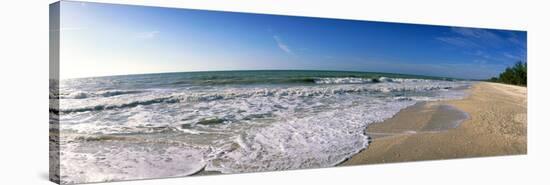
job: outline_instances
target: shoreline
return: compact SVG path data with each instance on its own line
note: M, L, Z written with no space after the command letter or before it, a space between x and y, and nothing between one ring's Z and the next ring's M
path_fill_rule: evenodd
M387 163L460 158L523 154L527 154L527 109L526 88L499 84L481 82L472 85L469 89L464 90L469 94L464 99L456 100L432 101L422 101L401 110L392 117L381 122L369 125L364 131L370 138L368 147L362 149L350 157L334 165L326 166L327 167ZM82 138L88 141L101 141L105 140L130 141L144 143L148 140L142 140L131 137L107 135L87 138ZM204 165L201 169L184 176L199 176L219 174L225 174L218 171L207 171Z
M469 95L465 99L428 102L421 102L400 111L393 117L382 122L370 124L364 132L372 138L370 145L337 166L342 166L419 161L492 156L527 154L527 88L494 83L480 82L473 85L470 89L466 90ZM461 123L455 127L448 127L457 117L456 110L467 113L468 117L460 121ZM444 128L438 130L433 128Z

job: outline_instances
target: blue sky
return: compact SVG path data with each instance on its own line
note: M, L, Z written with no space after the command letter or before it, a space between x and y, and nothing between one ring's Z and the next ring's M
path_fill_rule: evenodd
M285 69L333 70L385 72L478 79L484 79L497 75L507 67L519 60L526 61L526 32L501 30L403 24L300 17L189 10L183 9L87 3L64 1L61 6L61 78L187 71L230 70Z

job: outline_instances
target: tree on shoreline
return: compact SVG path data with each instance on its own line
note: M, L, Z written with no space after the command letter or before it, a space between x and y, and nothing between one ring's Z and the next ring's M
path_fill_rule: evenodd
M499 77L493 77L488 81L510 84L514 85L527 86L527 64L526 62L518 61L514 66L506 68L504 72L499 75Z

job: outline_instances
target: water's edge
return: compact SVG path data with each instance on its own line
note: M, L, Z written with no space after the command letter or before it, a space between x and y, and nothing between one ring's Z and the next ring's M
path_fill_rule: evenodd
M461 100L465 99L471 95L469 91L465 90L466 96L459 99L455 99L435 101L440 108L438 109L445 108L452 109L452 111L458 111L459 114L463 114L461 118L450 120L448 120L448 124L455 125L451 128L447 128L442 130L427 131L423 132L410 133L408 134L432 133L439 133L448 131L460 127L466 120L470 119L470 115L466 112L456 107L444 102L452 101ZM419 112L423 110L427 110L426 104L434 101L420 101L410 106L406 107L402 109L393 116L383 121L369 124L365 130L365 135L369 136L369 145L374 142L375 142L373 138L367 134L370 125L377 124L384 124L388 120L397 117L401 116L402 112L408 109L420 109L416 112ZM363 148L356 153L350 156L344 160L333 167L348 166L344 164L355 156L367 150L368 150L369 146ZM473 84L465 88L466 89L472 88ZM436 114L438 113L433 113ZM356 164L359 165L361 164Z

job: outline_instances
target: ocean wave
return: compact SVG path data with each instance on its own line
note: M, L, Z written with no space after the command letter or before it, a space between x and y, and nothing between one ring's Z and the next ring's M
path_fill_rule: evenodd
M121 95L141 93L145 91L127 90L103 90L105 91L91 92L86 92L78 91L66 94L62 94L59 98L64 99L83 99L93 97L109 97Z
M384 93L414 91L424 91L445 90L466 84L464 83L437 81L413 81L403 80L404 83L399 84L385 83L381 83L366 85L343 84L338 86L319 86L299 87L277 88L231 88L219 89L209 92L198 92L161 94L159 95L152 93L146 96L134 96L130 98L122 99L97 99L83 103L79 102L74 106L67 105L67 103L63 104L60 112L65 113L106 110L117 109L130 108L142 105L144 106L161 103L168 104L186 102L197 102L225 100L239 98L264 97L287 98L320 97L331 96L343 94L363 93L367 92L374 93ZM105 93L109 95L120 94L122 93ZM127 91L120 91L122 92L131 93ZM132 93L138 91L130 91Z
M432 82L443 81L441 80L422 79L408 78L393 78L387 77L382 76L382 77L373 78L369 78L347 77L325 78L315 78L314 82L317 84L358 84L379 83L419 83L417 82L423 83Z
M371 79L369 78L359 78L349 77L346 77L342 78L319 78L314 80L315 83L318 84L354 84L373 83L378 82L380 81L376 78Z
M116 104L100 104L89 106L73 108L65 109L61 109L61 111L59 112L66 113L80 112L93 111L105 110L118 109L135 107L141 105L149 105L159 103L176 103L180 101L176 98L170 97L160 97L162 98L158 98L141 100L127 102Z
M232 85L239 84L243 85L262 84L363 84L368 83L391 82L415 82L424 81L424 79L413 79L382 77L299 77L277 78L234 78L222 79L218 78L198 79L189 79L176 81L171 83L173 85L187 84L188 85Z
M212 79L190 80L192 79L186 80L180 80L170 84L177 85L183 84L194 85L231 85L240 84L244 85L261 84L300 84L315 83L317 78L307 77L295 77L293 78L264 78L256 79L252 78L220 79Z
M407 85L407 84L424 83L419 85L426 86L424 85L434 82L436 86L440 84L438 80L418 79L392 78L386 77L369 78L349 77L329 77L325 78L315 77L303 77L301 78L280 78L282 79L275 78L271 79L267 78L257 79L227 79L205 80L185 80L173 82L172 84L180 84L203 85L207 86L210 85L249 84L294 84L292 83L305 84L332 85L361 84L371 84L378 83L389 84L387 88L382 85L378 87L369 89L336 89L335 92L342 91L354 92L366 90L375 91L394 91L407 90L406 88L413 90L419 90L418 88L412 89L412 87L406 87L402 88L396 87L392 87L391 83L399 83ZM142 90L102 90L93 92L87 91L72 91L66 92L62 88L60 92L50 90L50 99L76 99L99 98L111 97L115 96L137 94L147 92ZM297 92L288 92L288 93L294 94ZM282 92L282 94L286 94L287 92ZM433 89L425 89L429 91ZM441 82L446 82L446 81L439 81ZM318 92L314 92L315 95Z

